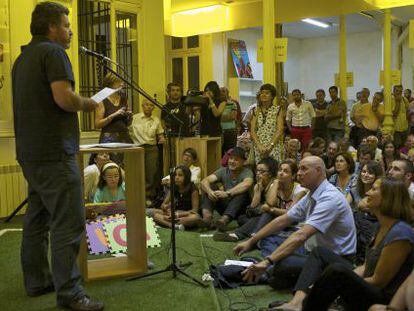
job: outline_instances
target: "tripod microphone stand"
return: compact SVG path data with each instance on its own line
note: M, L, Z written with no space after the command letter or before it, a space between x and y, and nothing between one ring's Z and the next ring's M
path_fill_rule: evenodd
M26 197L17 207L3 222L3 223L7 223L11 221L14 217L28 202L28 198Z
M176 216L174 195L175 187L174 168L173 164L174 154L171 139L171 131L167 129L167 145L169 152L169 167L171 199L171 213L172 229L171 238L172 262L164 269L141 275L133 276L125 280L129 281L136 280L171 271L174 279L179 273L190 279L194 282L203 287L207 287L208 286L185 272L179 264L177 264L176 243L176 230L175 226L176 222ZM169 116L172 122L175 122L181 126L185 123L173 114L155 99L153 98L133 81L129 77L124 68L115 62L108 58L95 52L93 53L85 53L85 48L81 48L79 52L95 57L99 60L100 65L116 76L135 91L140 94ZM128 78L124 78L110 67L106 65L107 61L119 67Z

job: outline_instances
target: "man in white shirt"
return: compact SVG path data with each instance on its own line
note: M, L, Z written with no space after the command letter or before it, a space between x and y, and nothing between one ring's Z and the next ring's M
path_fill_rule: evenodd
M292 90L292 94L294 102L288 105L286 117L287 125L291 133L291 137L297 139L301 142L302 150L306 150L310 141L312 140L312 126L313 120L316 116L313 106L310 102L302 100L302 92L298 89Z
M131 137L134 143L142 146L145 150L145 168L146 190L146 196L150 201L155 195L155 191L159 181L159 177L157 176L159 169L159 153L157 144L163 144L165 141L164 134L164 130L158 117L152 115L155 106L149 100L145 99L142 102L142 112L134 115L131 125L129 128Z

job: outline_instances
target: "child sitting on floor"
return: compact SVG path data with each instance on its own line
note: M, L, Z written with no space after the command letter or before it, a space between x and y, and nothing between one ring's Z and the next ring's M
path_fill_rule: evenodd
M200 218L199 213L199 206L200 200L199 195L199 191L191 180L191 172L187 166L181 165L175 169L175 178L174 199L176 222L175 227L180 230L185 230L186 227L192 227L196 225ZM160 209L153 209L153 215L155 222L162 226L170 228L172 227L171 207L171 190L167 195L162 204Z
M98 188L95 194L93 202L95 203L108 202L113 202L125 200L125 184L123 180L120 167L116 163L111 162L104 165L101 172L100 179L98 184Z

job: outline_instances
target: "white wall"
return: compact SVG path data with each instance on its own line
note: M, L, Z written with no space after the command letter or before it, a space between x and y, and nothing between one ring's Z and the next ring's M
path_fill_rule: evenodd
M408 37L404 42L402 46L402 64L401 68L402 74L402 83L404 87L405 88L409 88L413 90L414 88L413 82L414 56L414 50L409 49L408 46Z
M339 52L338 43L339 37L328 37L314 38L301 40L299 51L288 51L288 54L299 54L300 68L300 79L295 81L289 81L290 91L295 84L304 92L307 97L313 98L315 90L319 88L327 89L334 84L334 74L339 71ZM372 91L379 89L378 79L382 61L382 48L381 50L382 34L379 32L349 34L347 37L347 70L354 73L354 86L348 89L348 99L354 98L355 93L363 87L367 87Z
M308 98L313 98L315 91L319 88L327 89L334 84L334 74L339 71L338 59L339 61L338 36L324 37L304 39L288 38L288 58L284 68L284 76L290 91L295 88L301 89ZM354 73L354 86L348 89L348 99L354 99L356 92L363 87L367 87L373 92L381 89L379 82L379 73L382 67L382 31L375 32L347 34L347 70ZM262 37L262 31L258 29L244 29L225 33L226 38L245 40L255 79L263 79L263 64L257 63L256 54L256 41ZM403 52L404 60L402 74L402 82L404 86L413 88L412 59L411 53L406 47ZM393 32L393 68L396 68L396 43L395 32ZM215 75L219 75L222 80L225 73L215 71ZM228 68L223 66L224 71ZM215 58L214 62L219 61Z
M262 29L245 29L243 30L238 30L226 32L226 43L228 39L244 40L246 44L246 48L248 53L249 59L252 69L253 74L253 78L259 80L263 79L263 67L262 63L257 63L257 40L262 38ZM229 73L229 75L234 76L234 73Z

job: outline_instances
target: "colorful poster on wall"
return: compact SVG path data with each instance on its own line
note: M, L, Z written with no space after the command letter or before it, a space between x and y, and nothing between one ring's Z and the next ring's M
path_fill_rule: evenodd
M241 40L235 40L229 39L229 48L232 58L235 70L238 77L243 78L249 78L253 79L252 69L246 47L245 41Z

